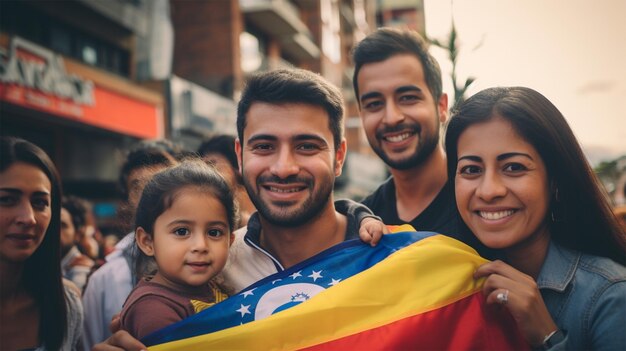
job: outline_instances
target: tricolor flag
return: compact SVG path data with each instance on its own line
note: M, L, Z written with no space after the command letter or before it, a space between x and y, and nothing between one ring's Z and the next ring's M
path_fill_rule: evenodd
M283 272L270 276L222 302L182 321L151 334L142 340L152 350L370 350L470 350L516 350L529 348L518 331L512 317L500 306L486 306L481 291L482 280L474 280L472 276L475 269L486 261L468 246L452 238L428 232L405 232L384 236L379 244L373 248L359 240L347 241L331 248L310 259Z

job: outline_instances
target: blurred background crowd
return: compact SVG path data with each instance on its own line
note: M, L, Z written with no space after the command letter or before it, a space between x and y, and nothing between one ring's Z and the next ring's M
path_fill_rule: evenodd
M388 176L385 166L372 152L363 133L352 89L352 66L349 53L353 45L374 29L381 26L409 27L429 37L426 31L428 1L419 0L144 0L70 0L64 1L0 1L0 134L24 138L40 146L49 154L61 173L64 191L68 196L64 203L63 226L68 239L64 254L72 253L71 265L79 277L98 267L129 230L130 212L126 207L133 204L133 184L129 184L130 171L133 152L148 145L175 158L197 152L229 174L232 183L237 184L236 160L227 146L235 133L235 107L246 76L255 72L290 66L305 68L317 72L343 90L346 107L346 135L350 152L343 175L337 179L336 189L338 196L359 199L370 192ZM612 154L607 158L592 159L616 210L626 217L626 155ZM431 43L445 53L450 62L441 65L451 67L450 92L458 102L477 78L456 76L455 69L463 51L458 41L464 34L453 26L446 37L431 38Z

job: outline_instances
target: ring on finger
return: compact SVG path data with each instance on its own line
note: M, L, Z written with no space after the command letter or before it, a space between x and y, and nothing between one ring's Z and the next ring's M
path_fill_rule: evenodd
M497 301L501 304L506 305L508 302L508 298L509 292L510 291L505 289L503 292L499 292L496 296Z

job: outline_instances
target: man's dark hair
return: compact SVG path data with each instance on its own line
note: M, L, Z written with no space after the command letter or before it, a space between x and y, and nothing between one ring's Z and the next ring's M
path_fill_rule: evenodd
M328 113L329 121L329 126L334 138L334 147L338 149L343 137L343 103L340 91L329 82L319 75L303 69L292 68L265 72L252 76L248 80L238 104L237 117L237 130L239 139L242 145L244 144L243 133L246 123L246 115L253 103L260 102L279 105L292 103L305 104L322 107Z
M233 169L237 172L238 168L238 163L235 148L235 137L231 135L225 134L220 134L213 136L203 142L199 147L197 152L200 157L203 157L210 153L216 153L221 155L225 157L228 161Z
M162 165L168 167L176 164L176 155L181 151L175 148L171 142L164 140L158 140L154 141L142 141L132 148L128 154L125 162L122 166L119 179L119 185L124 199L128 200L128 194L127 181L129 176L132 171L141 168L158 165Z
M437 62L428 51L427 43L417 32L409 30L404 30L388 28L380 28L361 41L353 48L352 53L353 60L355 67L353 77L353 84L356 100L360 102L358 84L358 75L363 65L370 63L381 62L393 56L401 54L408 54L416 56L422 64L426 82L435 102L439 101L442 94L442 84L441 71Z
M63 197L61 207L67 210L71 217L72 224L77 231L83 227L87 224L87 216L90 209L89 205L87 201L72 195L68 195Z

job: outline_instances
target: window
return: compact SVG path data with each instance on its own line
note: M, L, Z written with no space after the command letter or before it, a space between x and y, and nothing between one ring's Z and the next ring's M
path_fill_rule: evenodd
M327 57L334 63L339 63L341 59L341 49L340 26L339 10L337 0L321 0L321 7L322 29L322 50Z
M98 51L96 45L94 41L89 39L80 39L78 46L79 59L84 62L94 66L98 66L99 61L98 60Z
M9 34L19 36L57 52L85 63L127 77L129 73L130 55L128 51L111 43L105 41L88 33L82 31L58 20L45 15L35 8L31 8L27 2L7 1L0 0L2 2L0 14L0 30Z
M72 42L70 34L67 29L57 25L53 25L50 32L50 48L62 54L70 56L72 53Z
M261 51L261 47L259 39L255 36L248 32L242 32L240 35L240 47L241 67L244 72L248 73L256 71L260 69L263 63L263 52Z

